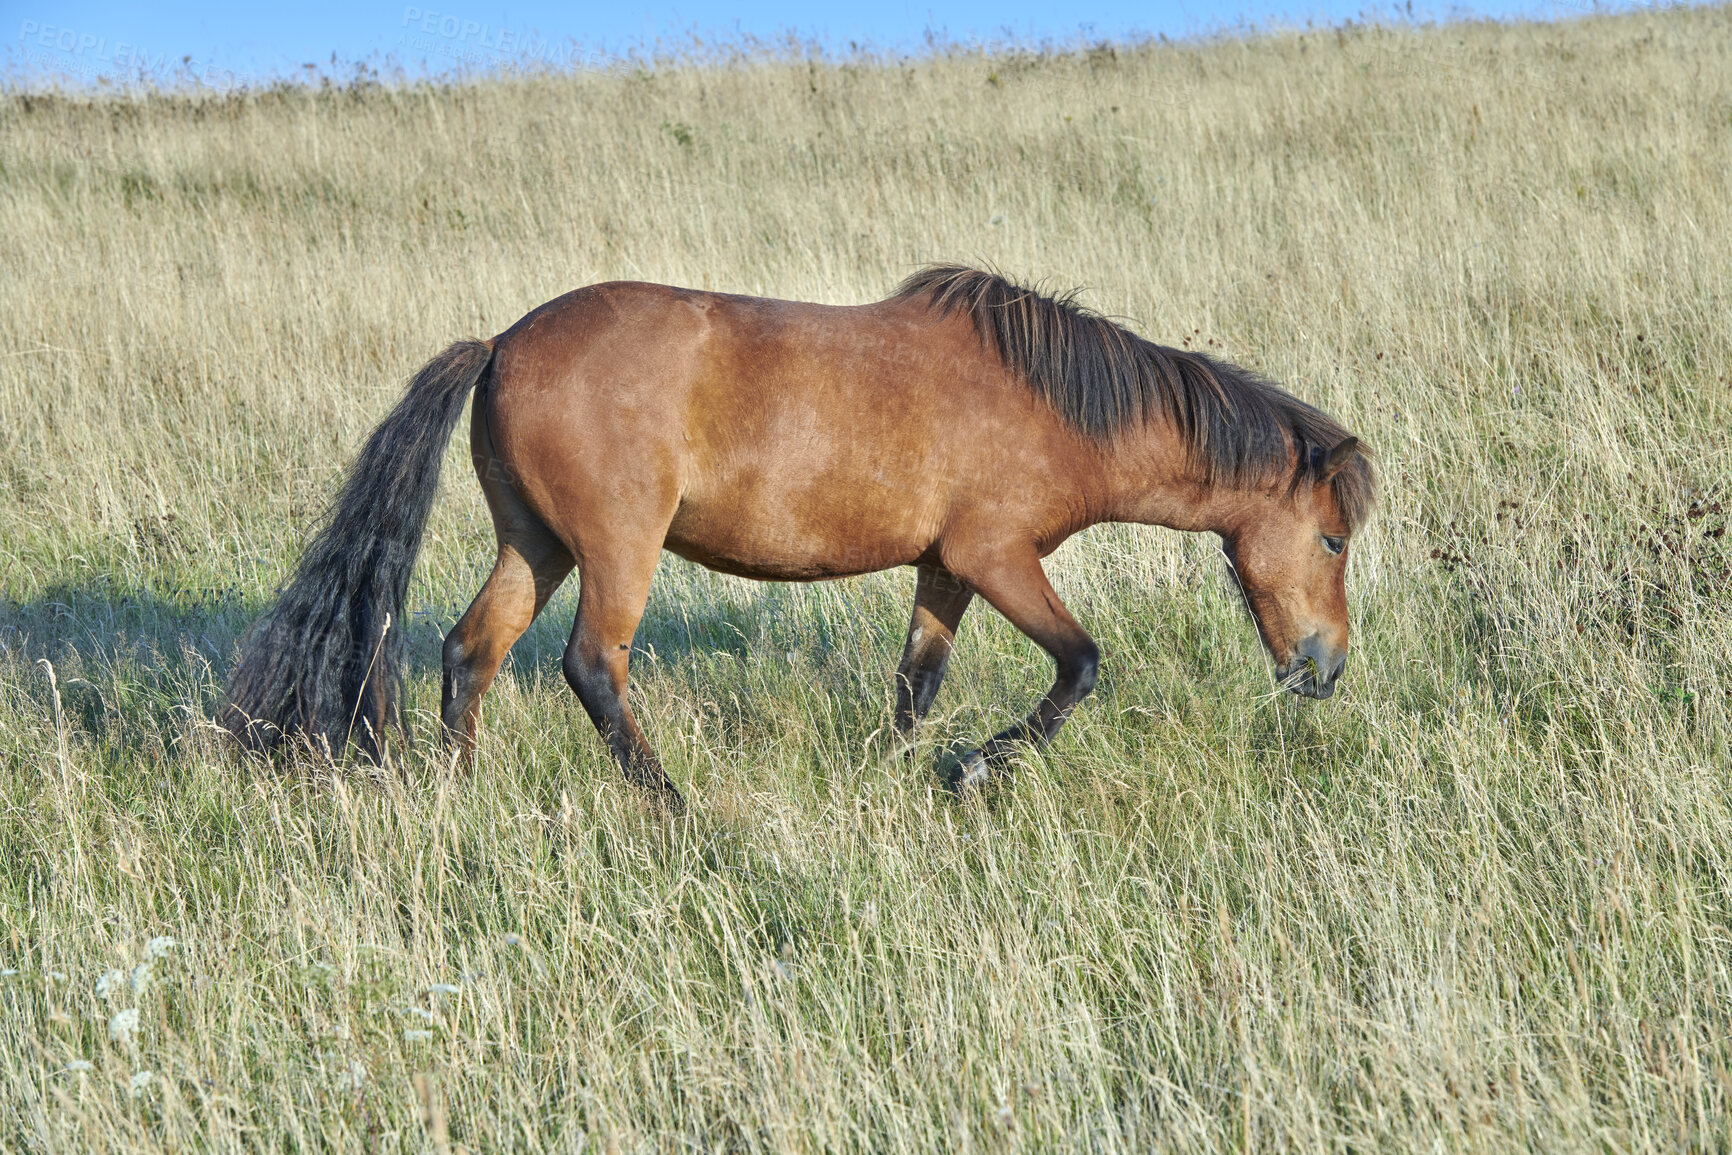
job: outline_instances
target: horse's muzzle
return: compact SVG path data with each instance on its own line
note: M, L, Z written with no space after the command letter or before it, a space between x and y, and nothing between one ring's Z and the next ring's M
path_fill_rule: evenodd
M1345 666L1346 652L1326 645L1319 636L1313 635L1299 642L1292 660L1276 667L1276 680L1292 693L1316 699L1327 699L1333 694L1336 683Z

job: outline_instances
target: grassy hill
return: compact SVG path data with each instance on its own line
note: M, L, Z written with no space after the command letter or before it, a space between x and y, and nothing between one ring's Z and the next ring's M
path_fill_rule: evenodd
M13 1150L853 1151L1666 1149L1725 1146L1732 1109L1732 543L1732 10L1721 5L1540 25L1328 30L1198 44L840 64L766 59L430 86L139 96L0 95L0 1147ZM1356 647L1341 694L1325 704L1280 697L1211 540L1123 526L1093 530L1053 557L1053 581L1106 652L1102 684L1057 740L984 798L960 802L939 790L933 761L1022 713L1050 681L1047 659L983 606L972 613L918 758L904 762L888 742L889 684L914 583L906 571L814 587L752 585L666 560L634 658L634 706L694 811L666 822L622 783L558 672L575 582L524 639L487 702L475 772L453 772L432 742L440 640L492 564L492 532L458 440L414 589L412 701L420 744L387 773L238 762L208 725L237 638L287 574L303 531L410 372L453 337L491 334L565 289L619 277L841 303L874 299L923 262L977 260L1066 288L1156 339L1225 353L1336 413L1380 453L1387 496L1349 571Z

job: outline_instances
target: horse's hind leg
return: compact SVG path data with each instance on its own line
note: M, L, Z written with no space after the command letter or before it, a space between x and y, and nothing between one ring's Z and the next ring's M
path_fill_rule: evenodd
M960 619L973 597L973 590L948 571L939 566L919 565L914 606L905 648L896 675L895 729L907 738L929 711L942 680Z
M466 762L473 757L480 700L496 676L513 643L524 633L574 566L573 557L561 539L518 498L509 473L494 450L485 408L486 390L476 392L471 428L471 449L479 480L498 536L499 550L493 571L466 612L446 638L443 654L442 720L448 741L455 740Z
M600 548L584 543L578 615L562 664L566 678L627 777L633 783L654 793L671 810L683 809L683 801L634 718L626 700L630 647L643 613L660 552L660 533L636 542L613 541Z
M1028 718L1000 732L978 750L966 753L960 758L953 784L961 789L984 782L992 770L1006 762L1019 744L1050 741L1077 704L1090 693L1095 685L1099 661L1099 648L1065 608L1045 576L1037 557L1030 551L996 559L992 564L968 569L968 582L1015 626L1048 652L1057 665L1055 682Z
M494 569L467 611L446 638L443 653L442 719L448 741L456 740L465 762L473 757L481 698L492 683L512 645L523 634L573 567L572 557L549 531L526 526L502 540Z

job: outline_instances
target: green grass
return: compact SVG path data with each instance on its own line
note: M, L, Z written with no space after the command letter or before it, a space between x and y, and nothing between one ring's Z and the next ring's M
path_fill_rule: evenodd
M1732 620L1727 431L1732 425L1732 12L1714 6L1538 25L1346 30L1103 52L829 64L776 60L434 86L208 96L0 96L0 969L0 1150L1668 1150L1732 1146ZM1054 584L1106 653L1101 684L1055 742L978 799L945 794L933 766L1024 712L1051 679L1048 660L983 606L971 610L931 723L910 759L889 740L890 684L914 582L905 571L815 587L755 585L666 560L633 656L633 706L693 810L669 821L624 785L558 672L575 582L526 635L485 704L477 765L455 771L433 740L440 641L492 564L492 529L457 444L414 587L409 695L414 739L387 769L236 759L210 725L237 639L288 573L304 530L409 373L452 337L490 333L569 287L620 276L816 300L867 301L924 261L959 257L1068 285L1153 337L1227 352L1335 412L1381 455L1385 507L1352 548L1353 653L1341 693L1325 704L1282 697L1210 539L1119 526L1091 530L1051 559ZM172 936L147 985L95 989ZM110 1019L135 1007L136 1033L111 1039Z

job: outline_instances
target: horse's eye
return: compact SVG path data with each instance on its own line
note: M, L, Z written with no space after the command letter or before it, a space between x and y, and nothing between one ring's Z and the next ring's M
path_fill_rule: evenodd
M1327 535L1321 535L1322 542L1331 554L1338 555L1345 549L1346 538Z

